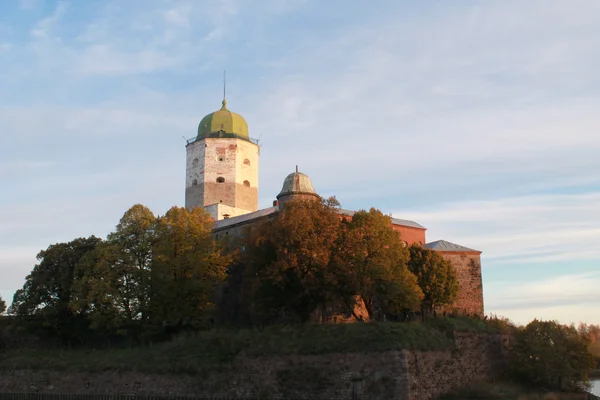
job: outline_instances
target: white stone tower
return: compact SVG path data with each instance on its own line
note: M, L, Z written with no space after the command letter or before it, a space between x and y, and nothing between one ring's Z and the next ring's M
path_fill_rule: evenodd
M186 179L186 191L185 206L189 209L200 206L205 208L210 215L216 220L245 214L258 210L258 174L260 149L256 141L249 137L247 124L242 116L228 110L225 98L220 110L207 115L201 121L198 128L198 135L187 142Z

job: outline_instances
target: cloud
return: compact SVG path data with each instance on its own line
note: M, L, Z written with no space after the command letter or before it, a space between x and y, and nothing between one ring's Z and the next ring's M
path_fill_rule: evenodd
M482 250L488 265L522 262L531 263L584 258L598 259L595 243L600 240L600 229L596 223L600 218L600 192L573 194L550 194L523 196L481 201L467 201L436 205L435 209L415 211L395 211L394 215L414 219L429 228L428 235L429 240L445 239Z
M595 306L600 299L600 295L596 290L600 282L600 273L596 272L563 275L541 279L535 282L524 283L506 282L495 282L486 286L486 308L492 308L497 315L509 316L518 323L525 324L535 318L540 319L557 319L564 323L577 323L581 321L587 321L591 323L599 323L600 319L594 311Z
M60 1L62 2L58 2L53 12L48 16L40 20L34 27L30 32L30 33L33 38L42 40L51 39L53 36L53 31L58 24L65 15L67 11L67 3ZM27 7L31 8L35 4L29 1L21 2L21 5Z

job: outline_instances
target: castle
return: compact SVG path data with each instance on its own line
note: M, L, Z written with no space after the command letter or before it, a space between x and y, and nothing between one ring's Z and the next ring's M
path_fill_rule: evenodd
M221 109L205 116L199 123L197 136L187 141L185 205L188 209L203 207L214 220L213 233L217 238L228 235L238 235L249 225L274 215L278 212L280 205L291 199L298 198L319 198L309 177L296 169L285 178L282 189L271 207L258 210L259 166L260 148L257 141L250 137L247 123L242 116L227 109L227 101L223 99ZM455 302L449 309L457 311L463 314L484 316L480 251L442 240L426 242L426 228L414 221L391 218L391 225L401 236L406 245L417 243L437 252L450 261L455 269L459 284L459 294ZM341 209L341 217L351 217L355 212Z

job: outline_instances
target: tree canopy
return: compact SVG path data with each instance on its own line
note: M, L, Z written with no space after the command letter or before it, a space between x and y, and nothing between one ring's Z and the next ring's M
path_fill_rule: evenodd
M184 208L173 207L162 217L156 217L147 207L137 204L126 211L113 232L104 241L95 237L52 245L38 255L39 262L27 277L23 288L15 293L11 311L14 315L34 317L51 333L68 340L90 330L100 335L137 337L144 332L175 330L201 322L214 309L216 293L226 276L226 267L232 260L211 237L212 220L201 207L190 211Z
M198 207L190 211L185 208L173 207L162 217L158 219L156 227L156 240L154 260L152 265L150 290L152 294L150 310L153 321L167 326L193 326L201 323L202 319L215 309L215 297L220 286L226 279L227 267L233 261L212 238L211 232L212 224L210 217L203 209Z
M388 314L395 314L419 308L423 294L417 283L417 277L407 269L409 253L397 232L391 227L389 218L376 209L356 212L348 221L340 217L337 200L329 199L320 201L308 200L296 200L286 203L275 218L265 222L248 233L243 244L245 250L243 257L246 268L245 279L246 299L253 304L256 313L267 319L280 315L306 322L315 311L333 309L353 314L357 320L363 318L354 311L364 306L369 319L382 319Z
M336 284L336 277L332 272L333 255L339 235L340 220L337 215L334 201L294 200L283 205L277 217L273 220L262 223L249 233L244 243L245 251L243 255L247 268L245 276L247 293L254 305L254 312L268 318L281 312L288 318L306 322L315 309L333 300Z
M589 339L582 335L573 327L562 325L554 321L546 321L534 320L523 329L516 332L515 337L515 342L511 347L511 366L514 373L529 384L553 390L574 390L587 388L589 375L596 365L595 360L588 350Z
M6 310L6 303L2 298L2 296L0 296L0 315L2 315Z
M417 277L407 269L407 265L410 255L399 235L391 226L389 217L372 207L368 212L363 210L355 213L350 221L342 225L337 263L341 266L338 269L341 277L339 281L343 283L342 295L346 295L346 302L360 297L371 320L389 314L394 314L407 310L415 310L419 307L423 294L417 283Z
M20 316L37 316L44 329L57 335L65 340L75 340L80 329L80 325L83 321L74 315L70 306L73 296L74 283L82 278L83 272L77 269L78 263L89 253L102 243L101 239L92 236L88 238L79 238L70 242L51 245L37 255L38 263L27 277L24 286L15 293L10 309L11 313Z
M417 246L407 247L387 216L377 209L361 210L351 216L343 215L335 198L316 200L292 200L282 205L277 213L258 223L232 243L230 234L227 243L213 239L213 220L200 206L191 210L174 206L163 216L156 216L145 206L138 203L125 212L113 231L103 240L92 236L50 246L38 255L39 262L27 277L23 288L16 292L9 312L19 316L34 317L46 331L66 340L80 339L85 335L139 339L187 329L201 329L215 317L223 294L234 273L240 277L235 300L246 308L246 320L262 323L281 321L307 322L311 320L353 316L357 319L382 320L416 310L433 310L454 301L458 287L452 266L439 254Z
M450 305L455 300L459 290L458 281L453 267L450 262L438 253L415 244L409 247L410 256L408 264L409 270L417 277L418 283L424 295L421 305L422 313L432 313L438 308L445 305Z

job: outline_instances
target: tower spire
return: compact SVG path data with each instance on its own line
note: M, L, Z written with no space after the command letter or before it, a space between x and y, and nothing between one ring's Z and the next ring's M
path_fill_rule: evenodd
M226 103L227 105L226 98L226 70L224 70L223 81L223 93L222 108L220 109L225 110L226 108Z

